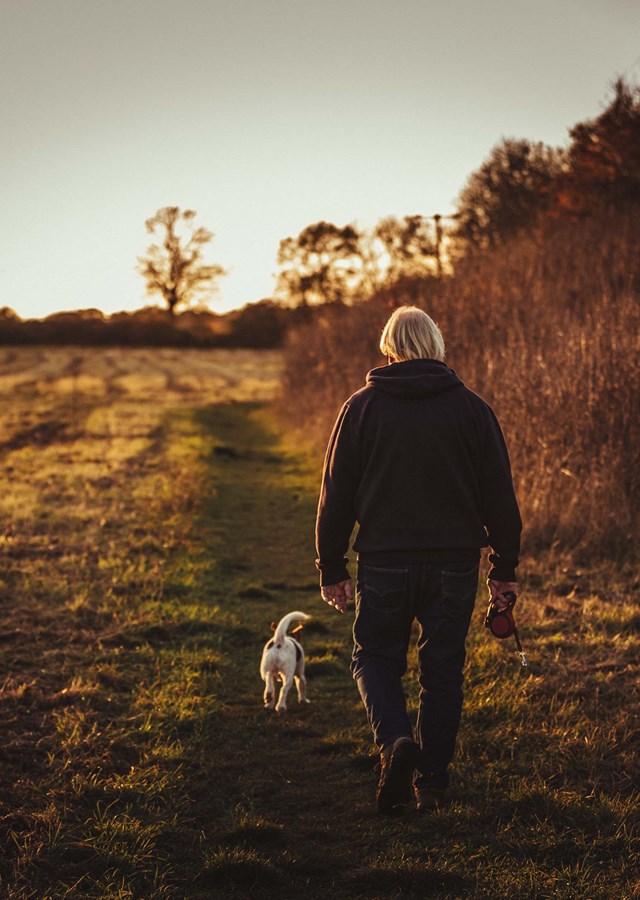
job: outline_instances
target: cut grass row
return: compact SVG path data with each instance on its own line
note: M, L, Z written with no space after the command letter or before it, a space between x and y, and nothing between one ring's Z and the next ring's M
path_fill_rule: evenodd
M77 491L68 472L53 471L49 499L21 546L41 551L20 558L15 537L5 546L2 703L7 729L3 746L2 889L8 898L75 897L317 897L633 897L639 895L636 729L632 692L638 677L638 606L631 593L633 572L597 591L596 576L555 561L543 582L530 560L526 565L521 617L531 670L520 671L516 655L484 634L480 599L470 639L466 706L450 806L442 814L382 821L374 812L375 761L368 728L349 670L350 622L319 603L311 546L318 466L281 443L269 414L259 407L234 404L168 411L149 442L118 477L83 500L84 514L70 515ZM304 634L311 705L276 718L262 711L258 662L270 620L299 607L315 616ZM410 704L415 707L416 685L414 675L406 681ZM36 533L57 536L50 551Z

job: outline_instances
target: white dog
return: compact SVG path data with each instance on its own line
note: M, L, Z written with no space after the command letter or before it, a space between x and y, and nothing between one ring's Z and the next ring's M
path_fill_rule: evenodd
M279 714L286 712L286 700L295 677L299 703L308 703L306 696L306 682L304 674L304 652L299 642L286 633L292 622L306 620L311 617L302 612L294 611L284 616L277 625L273 638L266 643L263 652L260 667L260 675L265 682L264 703L266 709L274 709ZM283 683L276 706L275 695L275 681L277 675Z

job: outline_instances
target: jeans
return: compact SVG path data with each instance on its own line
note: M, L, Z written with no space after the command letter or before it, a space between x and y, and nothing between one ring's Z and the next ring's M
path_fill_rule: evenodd
M407 654L413 620L417 619L420 627L418 645L420 696L415 740L421 748L421 760L416 786L430 785L445 788L448 784L448 767L453 757L463 701L463 669L466 655L465 642L477 593L479 563L477 558L466 561L385 566L359 565L356 595L356 612L353 629L354 647L351 669L364 703L377 746L381 748L401 737L413 737L413 730L407 713L402 679L407 667Z

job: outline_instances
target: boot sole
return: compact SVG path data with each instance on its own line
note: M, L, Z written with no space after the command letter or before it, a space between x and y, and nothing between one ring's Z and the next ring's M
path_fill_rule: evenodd
M445 804L445 790L434 790L425 792L421 796L418 792L416 795L417 805L417 812L422 813L435 812L441 810Z

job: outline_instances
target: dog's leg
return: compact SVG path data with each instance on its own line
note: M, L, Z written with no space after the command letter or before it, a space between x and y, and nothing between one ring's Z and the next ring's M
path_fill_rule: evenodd
M311 702L307 699L306 692L306 679L304 674L300 673L295 676L298 698L299 703L309 704Z
M287 678L283 677L283 681L275 711L280 714L286 713L286 700L294 680L293 675L289 675Z
M265 678L264 705L266 709L273 709L275 705L275 683L273 673L267 671Z
M300 650L300 657L297 662L295 672L295 678L299 703L307 704L310 702L307 698L306 693L306 680L304 672L305 666L305 661L304 654L301 647Z

